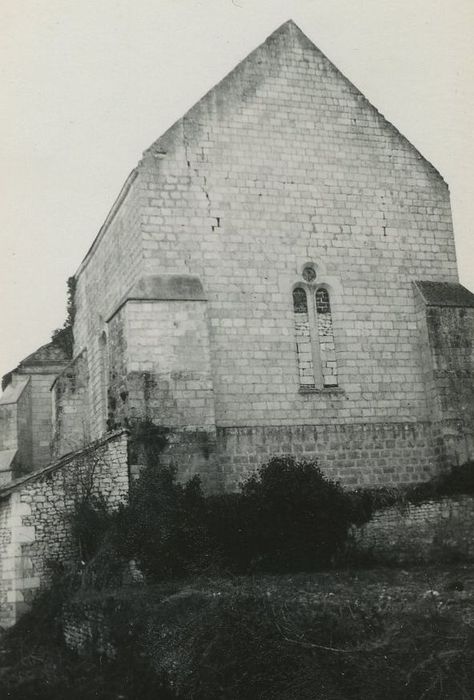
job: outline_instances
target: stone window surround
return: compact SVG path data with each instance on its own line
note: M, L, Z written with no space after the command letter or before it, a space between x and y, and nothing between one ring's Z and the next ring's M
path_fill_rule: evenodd
M314 377L314 385L303 385L299 384L298 393L303 394L332 395L344 395L344 391L339 384L334 386L324 386L323 380L319 333L317 325L316 293L319 288L328 291L331 315L333 316L334 302L339 303L342 297L340 282L326 275L324 265L309 260L301 266L300 279L291 286L291 303L292 313L294 319L293 292L298 288L303 289L306 294ZM314 279L307 282L302 273L308 268L313 268L316 274ZM333 322L334 343L337 356L337 340ZM296 357L296 368L298 373L298 357Z

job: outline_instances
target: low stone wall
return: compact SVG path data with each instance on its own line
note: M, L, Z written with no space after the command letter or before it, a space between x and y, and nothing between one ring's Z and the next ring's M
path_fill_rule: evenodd
M109 626L101 603L91 604L75 601L69 603L62 616L62 627L65 644L71 650L81 655L89 653L96 653L103 654L112 659L115 655L115 649L110 636Z
M12 533L9 525L11 517L11 507L10 500L8 499L0 503L0 629L8 626L12 623L11 619L12 613L12 604L9 600L8 593L13 587L13 570L6 567L7 559L7 555L10 551Z
M13 624L22 612L28 607L38 590L48 585L54 566L64 566L78 557L72 538L70 517L76 502L90 495L101 494L112 509L127 497L129 486L127 431L118 431L78 451L39 471L13 482L0 490L0 595L2 626Z
M376 512L372 519L364 526L354 531L354 541L357 551L383 561L412 562L442 561L446 562L459 560L466 561L474 560L474 498L469 496L459 496L455 498L444 498L437 501L425 502L418 505L410 504L404 507L398 506Z

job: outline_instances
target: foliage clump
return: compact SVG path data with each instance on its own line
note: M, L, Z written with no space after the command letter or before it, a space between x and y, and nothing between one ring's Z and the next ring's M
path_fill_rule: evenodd
M327 567L336 553L343 548L350 526L354 520L354 505L349 495L342 490L341 486L325 477L315 462L299 461L291 457L275 457L242 484L234 521L237 532L232 533L236 540L243 539L242 546L250 555L247 567L265 571L309 571ZM218 521L214 531L224 554L227 542L222 542L222 535L225 531Z
M121 508L116 519L116 542L121 555L137 561L141 569L152 581L218 570L245 573L260 571L278 572L322 569L330 564L334 556L343 548L351 525L368 517L360 505L336 483L326 478L314 462L298 461L291 457L273 458L242 485L238 493L204 496L199 479L195 477L183 485L177 482L175 469L168 467L149 467L144 470L132 492L129 504Z
M67 358L73 358L73 346L74 342L73 329L76 312L75 295L77 282L75 276L70 276L67 281L67 300L66 319L62 327L54 330L52 334L52 342L63 350Z
M152 580L159 580L190 575L206 567L206 560L209 550L207 539L205 511L205 498L202 492L199 479L195 477L183 485L177 482L175 468L156 468L148 467L142 473L131 493L129 505L119 508L116 519L116 541L119 552L126 557L137 561L142 571Z

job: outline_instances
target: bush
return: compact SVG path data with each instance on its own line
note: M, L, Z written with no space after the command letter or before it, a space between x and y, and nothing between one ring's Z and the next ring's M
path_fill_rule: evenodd
M176 483L176 472L171 468L148 468L144 470L131 495L130 504L120 509L117 517L115 541L120 555L137 561L143 572L153 581L218 570L231 572L316 570L325 567L344 545L351 524L367 517L361 503L345 493L339 485L326 479L314 463L297 461L288 457L273 459L243 484L239 493L204 497L197 476L183 485Z
M89 496L75 503L75 508L71 520L71 526L72 535L78 547L80 559L85 563L89 562L96 554L103 543L110 529L112 522L112 516L105 500L102 496Z
M215 569L236 573L244 573L251 570L255 552L255 540L254 525L248 515L246 505L241 493L230 493L210 496L206 500L206 525L212 553L212 562Z
M194 477L184 485L176 483L176 471L172 468L159 468L147 467L140 476L131 493L129 505L119 508L116 520L116 546L120 554L137 561L142 571L154 580L185 576L206 569L209 550L205 522L205 501L198 477Z
M320 569L328 565L335 554L343 548L357 509L353 500L344 492L339 484L331 481L324 476L314 462L298 461L291 457L280 457L272 459L242 485L243 509L251 529L253 542L249 543L254 556L254 564L266 571L291 571Z
M474 494L474 461L468 461L465 464L453 467L448 473L442 475L438 481L438 490L442 495L469 494Z

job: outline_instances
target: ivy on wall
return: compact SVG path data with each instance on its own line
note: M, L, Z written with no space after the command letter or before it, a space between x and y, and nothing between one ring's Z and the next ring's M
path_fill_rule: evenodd
M73 329L76 311L75 300L75 294L77 283L75 276L70 276L67 281L67 308L66 319L62 327L54 330L52 333L52 342L63 350L68 358L72 359L73 355L73 346L74 342Z

